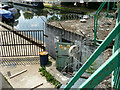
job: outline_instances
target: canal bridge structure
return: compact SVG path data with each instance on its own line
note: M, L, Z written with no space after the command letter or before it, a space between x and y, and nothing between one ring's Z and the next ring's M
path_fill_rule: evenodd
M89 67L96 59L105 49L113 40L115 37L115 40L113 48L113 55L102 65L90 76L87 80L77 87L75 88L84 89L91 89L95 88L98 84L104 80L105 78L106 77L112 73L112 78L111 83L112 81L111 87L116 90L118 90L120 87L120 70L119 65L120 67L119 63L120 63L119 61L120 57L120 21L119 23L120 19L120 10L119 10L118 15L116 22L116 26L113 29L108 35L102 42L99 46L95 51L84 64L78 71L75 75L68 83L65 87L64 89L67 90L71 88L80 77ZM104 7L105 2L103 2L101 6L99 8L103 5ZM120 9L120 2L119 4L119 9ZM101 9L100 10L101 12Z

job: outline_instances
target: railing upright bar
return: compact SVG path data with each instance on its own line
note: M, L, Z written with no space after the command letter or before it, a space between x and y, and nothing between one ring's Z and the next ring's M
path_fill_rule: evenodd
M97 41L96 36L97 38L97 28L98 20L98 16L100 12L104 6L106 4L107 0L105 0L100 6L97 11L95 15L94 16L94 41ZM96 19L97 17L97 21Z
M106 78L104 77L106 77L111 74L112 71L117 67L118 63L116 62L118 62L118 58L120 58L120 49L116 51L109 59L96 70L86 81L82 83L82 86L81 84L79 88L81 89L85 88L89 88L92 89L96 86L102 81Z
M108 0L107 7L106 17L107 16L108 16L110 3L110 0Z
M120 23L115 26L115 27L109 34L101 44L94 52L90 57L79 70L74 77L70 80L65 88L65 90L68 89L70 89L72 86L79 78L85 71L85 69L86 71L89 67L101 53L108 45L108 44L112 42L112 41L116 36L118 33L119 31L120 33L119 29L120 27Z

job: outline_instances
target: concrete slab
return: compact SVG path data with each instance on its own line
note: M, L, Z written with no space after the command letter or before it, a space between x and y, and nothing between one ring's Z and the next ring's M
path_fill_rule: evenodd
M3 76L0 72L0 90L5 89L7 88L12 89L12 87Z
M1 26L0 27L0 31L7 31L7 29L6 29Z
M4 75L9 82L13 87L14 88L30 88L28 89L35 87L35 86L41 84L39 83L43 83L43 85L37 88L54 88L54 84L53 86L52 84L47 82L45 77L42 77L38 71L40 67L40 65L38 64L35 65L18 65L14 67L10 67L4 66L6 67L1 67L1 69L0 69L2 74ZM15 77L11 79L10 78L7 74L8 71L12 72L11 73L11 75L15 74L25 69L26 69L27 69L27 72L26 72Z
M57 80L62 84L66 84L68 82L69 78L69 77L64 76L63 74L56 69L56 62L53 58L49 57L49 59L52 63L52 65L50 66L46 66L46 70L53 76L57 79L55 80Z

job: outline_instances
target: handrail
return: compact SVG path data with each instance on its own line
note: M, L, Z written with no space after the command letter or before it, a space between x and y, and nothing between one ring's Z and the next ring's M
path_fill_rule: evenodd
M94 16L94 40L96 43L97 39L96 40L97 35L96 34L97 30L98 18L99 14L104 6L108 0L105 0L100 6L96 12Z
M120 73L117 71L120 71L120 69L115 67L119 67L120 66L119 62L120 63L120 61L118 61L118 59L120 56L120 32L119 27L120 29L120 22L116 22L116 26L114 28L108 35L105 39L100 45L94 52L90 57L79 70L76 74L68 83L65 87L64 89L66 90L71 88L74 84L80 77L89 67L96 59L102 52L112 41L115 37L116 38L115 43L115 47L114 45L115 51L115 52L98 70L94 72L92 76L90 76L90 78L83 83L79 88L89 88L91 84L92 83L93 83L91 88L95 87L97 85L108 75L112 72L112 70L116 70L116 72L118 72L116 76L117 79L115 81L115 88L118 87L116 88L120 87L119 76ZM119 11L117 21L120 21L119 18L120 20L120 10ZM101 76L101 71L103 75L103 70L106 74L103 76ZM119 7L120 9L120 4L119 3ZM112 69L111 67L110 65L112 65ZM111 69L110 71L109 69L110 67ZM106 3L102 4L103 5ZM104 71L107 70L106 72ZM101 9L100 7L99 9ZM95 83L96 81L97 83ZM97 12L98 14L98 11ZM98 79L98 82L97 81Z
M102 52L109 44L110 43L111 43L114 38L115 38L118 33L119 31L120 33L119 27L120 29L120 23L118 23L114 28L108 35L105 39L101 44L94 52L90 57L78 71L74 77L70 80L65 88L65 90L68 89L70 89L72 86L79 78L89 67L96 59Z
M111 72L117 68L119 64L118 62L118 58L120 58L120 49L118 49L109 59L96 70L86 81L82 83L82 86L81 84L79 88L81 89L84 88L93 88L99 84L99 83L105 79L105 77L106 77L111 74Z
M120 64L118 65L117 66L117 67L114 71L113 75L111 76L115 76L111 78L113 78L112 83L112 87L113 87L117 89L118 88L120 88L120 81L119 83L120 75L120 67L119 69L120 65ZM115 50L118 50L120 47L120 32L118 32L118 34L115 39L115 45L114 43L113 53L117 51ZM116 21L116 23L117 25L120 21L120 2L119 4L119 8L118 17ZM120 63L119 59L118 62L119 63Z

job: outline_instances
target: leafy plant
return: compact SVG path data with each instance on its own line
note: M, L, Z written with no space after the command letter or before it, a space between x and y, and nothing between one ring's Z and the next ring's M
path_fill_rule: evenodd
M43 71L44 69L45 71L45 67L44 66L41 68L39 68L39 72Z
M91 66L86 70L87 73L91 73L91 74L95 72L96 70L94 67L95 63L93 62Z
M39 69L40 75L45 76L47 81L53 83L51 84L55 85L55 88L60 88L61 87L61 83L54 78L54 76L53 76L48 72L47 72L45 67L43 67Z
M48 65L52 64L51 60L50 62L49 60L47 64Z
M93 62L91 66L86 70L86 72L91 74L95 72L96 70L94 66L97 64L94 62ZM90 57L87 57L87 61L89 58Z

